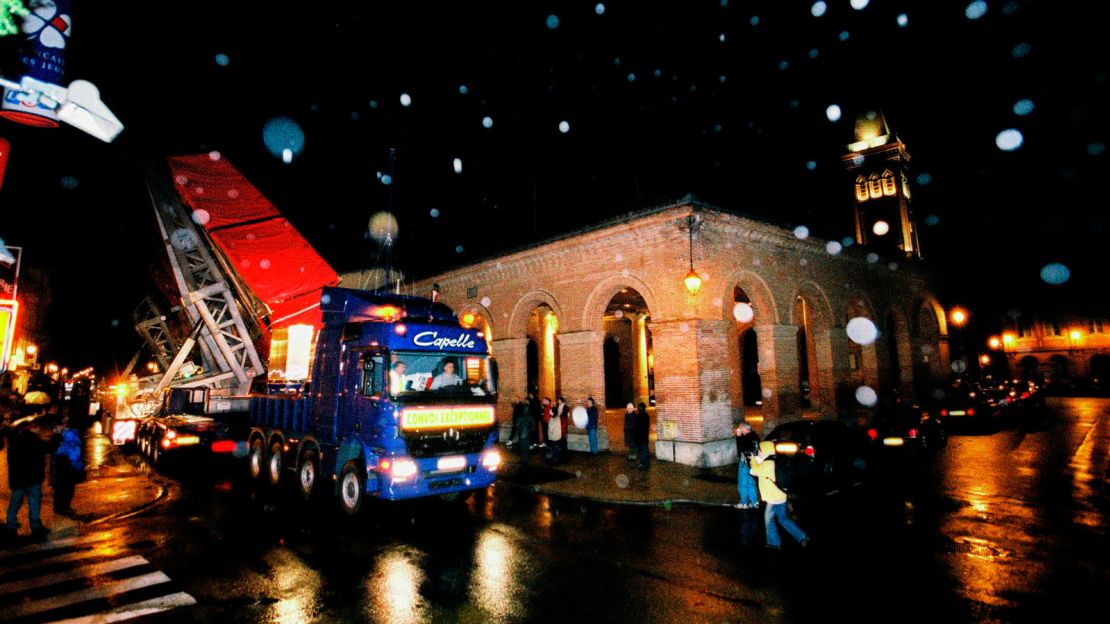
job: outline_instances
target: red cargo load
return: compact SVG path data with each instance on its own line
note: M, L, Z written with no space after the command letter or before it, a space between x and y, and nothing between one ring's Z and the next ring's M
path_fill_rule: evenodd
M184 204L193 211L194 222L203 226L245 284L271 310L270 321L272 327L285 327L297 324L310 324L317 328L322 326L320 299L322 287L338 285L339 276L272 204L223 157L199 154L167 158L175 185Z

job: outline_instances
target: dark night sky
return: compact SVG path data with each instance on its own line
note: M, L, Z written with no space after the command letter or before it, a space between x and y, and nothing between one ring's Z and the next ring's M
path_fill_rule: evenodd
M91 79L127 128L108 146L69 127L43 131L0 121L0 134L13 143L0 205L0 239L26 248L26 264L50 271L55 300L47 316L53 355L72 367L126 361L139 345L129 313L152 286L148 265L162 259L139 167L164 154L218 150L253 181L339 271L364 265L375 253L363 236L370 215L388 206L390 189L379 181L392 147L399 154L393 188L401 232L396 258L402 269L419 276L691 193L710 203L838 240L851 233L851 185L839 162L859 111L880 107L913 156L911 178L925 255L942 279L944 302L967 304L982 324L1029 299L1066 306L1104 304L1108 270L1101 253L1109 212L1102 189L1107 179L1107 56L1090 5L1044 1L932 2L873 0L862 11L836 0L817 18L811 2L605 2L601 15L595 2L371 3L190 3L75 0L66 79ZM266 149L262 128L277 116L294 120L305 133L304 147L288 165ZM1039 269L1052 261L1066 264L1073 278L1061 287L1044 284ZM1012 127L1025 141L1011 153L996 147L996 135ZM4 74L13 76L14 37L0 41ZM838 122L826 115L833 103L844 113ZM987 8L978 20L967 17L977 3ZM1022 99L1033 103L1026 115L1014 111Z

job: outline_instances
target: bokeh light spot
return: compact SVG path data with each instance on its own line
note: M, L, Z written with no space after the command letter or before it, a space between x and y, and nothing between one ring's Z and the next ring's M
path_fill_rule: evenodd
M230 61L228 55L221 53L215 54L215 60L216 64L222 67L228 66Z
M874 389L873 389L868 386L860 386L855 392L855 398L860 404L869 407L874 406L878 401L878 396Z
M440 212L438 208L434 208L430 209L429 213L432 218L437 218L440 216Z
M1023 135L1018 129L1007 129L1000 132L996 137L995 141L996 145L1000 150L1008 152L1014 151L1020 148L1023 143Z
M931 173L923 172L917 175L916 181L919 186L925 186L931 183L932 179Z
M548 29L553 30L558 28L560 22L558 16L553 14L546 17L546 25Z
M267 121L263 129L263 138L265 146L272 155L282 158L286 163L291 162L292 157L300 153L304 146L305 140L305 135L299 124L289 117L279 116Z
M869 4L869 0L850 0L850 6L857 11L866 8Z
M849 338L854 342L861 345L869 345L873 343L877 340L879 332L877 327L872 320L865 317L854 317L848 321L846 328L846 332Z
M737 302L734 306L733 311L733 315L736 320L742 323L747 323L753 320L754 316L754 310L749 302Z
M1040 275L1041 279L1045 282L1052 285L1059 285L1068 281L1070 277L1070 270L1064 265L1060 263L1050 263L1041 268Z
M820 1L820 0L812 5L810 11L813 16L817 17L821 17L826 13L827 9L827 5L824 1Z
M808 228L803 225L798 225L793 231L795 237L801 240L804 240L808 238L810 233Z
M487 128L492 128L493 124L492 118L488 116L484 117L481 122L483 127L489 129Z
M461 174L463 170L463 164L461 158L453 158L453 169L456 174Z
M1013 112L1019 116L1025 116L1031 113L1034 109L1034 103L1029 99L1022 99L1013 104Z
M831 255L835 255L839 254L842 250L842 244L836 241L830 241L826 243L825 249L827 253Z
M969 19L976 20L985 15L988 9L987 3L982 0L976 0L968 5L965 10L965 16Z
M903 13L897 16L896 20L898 27L904 28L908 25L909 19L907 14Z
M559 132L565 134L569 132L570 126L569 122L564 120L559 122L558 126Z
M598 15L603 15L605 12L606 8L604 4L602 3L597 3L595 6L595 13Z
M834 122L839 121L842 116L842 111L839 105L835 104L830 104L826 109L826 116L829 121Z

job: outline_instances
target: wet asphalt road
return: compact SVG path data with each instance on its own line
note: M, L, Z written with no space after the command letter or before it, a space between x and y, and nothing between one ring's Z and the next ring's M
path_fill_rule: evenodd
M1043 423L1020 422L1000 431L953 436L934 461L891 467L882 482L794 506L815 544L808 550L764 551L761 513L709 507L620 507L549 498L505 481L459 505L430 501L370 504L358 519L345 519L328 499L310 506L299 502L291 492L256 487L216 466L196 475L171 470L177 487L172 500L146 513L103 527L162 570L198 603L149 618L159 622L580 622L827 622L831 621L1054 622L1091 609L1101 613L1110 581L1108 458L1110 451L1110 399L1051 399Z

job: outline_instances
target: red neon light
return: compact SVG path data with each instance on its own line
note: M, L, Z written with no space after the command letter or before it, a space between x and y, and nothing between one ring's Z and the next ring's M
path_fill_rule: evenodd
M18 301L14 300L0 300L0 370L7 370L11 349L14 342L14 335L17 317L18 317Z

